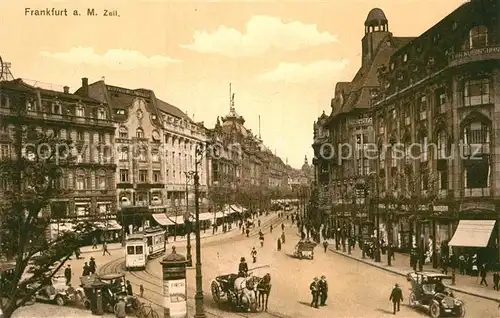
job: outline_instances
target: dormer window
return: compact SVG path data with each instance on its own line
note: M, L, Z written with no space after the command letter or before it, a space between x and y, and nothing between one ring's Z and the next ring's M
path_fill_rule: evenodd
M100 107L97 113L98 119L102 119L102 120L106 119L106 113L105 109L101 108Z
M137 128L136 133L136 137L139 138L144 138L144 132L142 128Z
M406 52L403 56L403 62L406 63L408 59L408 55Z
M394 70L395 66L395 64L393 61L390 65L390 69L391 71Z
M117 111L116 109L116 114L119 115L125 115L125 110L119 109Z
M52 112L55 114L61 114L61 104L59 102L55 102L54 104L53 102L52 108Z
M76 116L79 117L84 117L84 110L82 106L77 106L76 109Z
M486 26L481 25L475 27L471 29L469 35L469 39L470 49L484 47L488 45L488 30Z

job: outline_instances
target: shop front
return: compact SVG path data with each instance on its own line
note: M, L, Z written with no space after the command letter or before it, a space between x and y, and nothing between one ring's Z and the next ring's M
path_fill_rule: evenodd
M457 228L449 244L453 249L453 253L456 255L467 254L470 256L477 254L479 263L486 263L490 264L498 262L498 252L499 222L495 220L459 220Z

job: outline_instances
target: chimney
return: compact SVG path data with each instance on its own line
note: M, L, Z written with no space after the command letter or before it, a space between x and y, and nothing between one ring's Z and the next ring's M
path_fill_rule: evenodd
M89 93L88 88L88 78L84 77L83 79L82 77L82 88L84 96L87 96L87 98Z
M68 86L64 86L63 89L65 94L69 94L69 87Z

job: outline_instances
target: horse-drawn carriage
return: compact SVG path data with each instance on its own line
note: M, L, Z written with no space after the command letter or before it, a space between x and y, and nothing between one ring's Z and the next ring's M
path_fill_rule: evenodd
M298 258L301 259L305 258L310 259L312 260L314 256L314 249L316 245L317 244L311 241L299 241L295 247L295 252L294 250L293 256Z
M271 287L271 280L270 273L261 278L256 276L242 277L236 274L228 274L226 275L217 276L211 283L211 291L213 299L220 307L225 301L231 306L233 310L237 310L254 312L267 310L268 299Z

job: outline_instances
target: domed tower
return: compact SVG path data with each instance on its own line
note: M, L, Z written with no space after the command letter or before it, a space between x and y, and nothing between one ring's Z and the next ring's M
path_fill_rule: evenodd
M371 62L378 47L381 41L382 41L390 34L388 26L388 21L383 11L379 8L374 8L369 12L365 22L365 34L362 40L362 65L364 65L368 62Z

